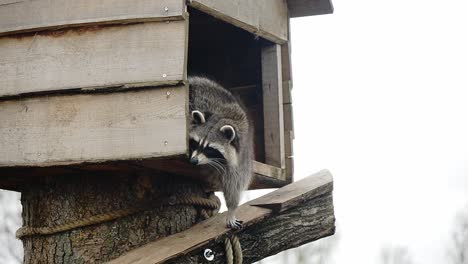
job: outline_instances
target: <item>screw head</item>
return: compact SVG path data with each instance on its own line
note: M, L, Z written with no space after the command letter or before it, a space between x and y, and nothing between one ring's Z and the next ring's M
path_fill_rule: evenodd
M167 12L168 12L169 8L168 7L164 7L164 11Z
M165 78L167 77L167 74L163 73L165 74L162 74L162 77Z
M213 261L214 259L214 252L210 249L209 248L204 250L204 255L205 259L209 261Z

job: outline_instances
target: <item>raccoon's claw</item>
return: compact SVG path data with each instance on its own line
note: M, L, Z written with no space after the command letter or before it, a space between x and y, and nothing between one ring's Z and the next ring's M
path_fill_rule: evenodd
M239 220L235 218L231 219L230 218L227 222L227 227L231 229L238 230L243 228L243 221Z

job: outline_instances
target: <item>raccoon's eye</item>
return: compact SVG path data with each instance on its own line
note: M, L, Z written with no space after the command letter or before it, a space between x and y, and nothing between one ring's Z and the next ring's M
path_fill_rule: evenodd
M197 149L199 144L198 142L193 139L190 139L189 142L189 147L190 151L193 151Z
M206 157L213 159L224 159L224 157L219 150L216 149L208 146L208 147L205 148L203 152L204 153Z

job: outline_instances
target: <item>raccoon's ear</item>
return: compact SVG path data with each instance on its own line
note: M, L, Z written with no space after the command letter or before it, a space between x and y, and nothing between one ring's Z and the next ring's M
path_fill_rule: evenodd
M235 139L236 133L234 128L230 125L225 125L221 127L220 130L227 139L231 142Z
M205 118L203 113L197 110L195 110L191 112L191 115L193 119L194 119L196 123L201 124L206 123Z

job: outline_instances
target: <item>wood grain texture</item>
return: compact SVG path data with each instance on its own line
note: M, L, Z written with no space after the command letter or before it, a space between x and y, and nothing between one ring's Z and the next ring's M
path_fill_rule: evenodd
M287 0L288 7L289 9L290 17L297 17L317 15L329 14L333 13L334 9L331 0Z
M41 166L62 165L86 162L100 162L110 160L123 160L162 157L186 153L186 113L187 91L185 86L102 94L88 94L42 97L18 100L9 100L0 102L0 157L0 167L27 166Z
M285 172L285 181L289 183L294 181L294 146L293 142L294 138L294 131L292 130L286 130L285 133L285 163L286 167Z
M262 79L263 95L264 129L265 151L265 159L267 164L284 169L285 167L284 137L283 98L281 60L281 46L276 44L265 46L262 50L261 58L262 62Z
M333 234L335 221L333 208L332 193L333 186L331 176L326 170L316 175L310 176L296 184L286 186L271 193L266 197L262 197L247 203L238 208L237 216L244 221L246 228L236 233L243 247L244 263L249 263L290 248ZM216 251L214 263L225 263L224 249L222 250L224 238L231 231L224 227L224 221L225 213L215 216L198 224L187 230L159 240L134 250L110 262L114 264L134 263L141 264L174 263L205 263L202 252L208 247ZM275 205L279 202L286 204L279 207L284 210L273 211L272 209L259 207L253 204L260 204L264 207L264 201L268 202L270 198Z
M249 204L271 209L276 212L281 212L296 206L301 203L330 191L333 183L333 178L331 174L328 170L323 170L313 175L285 186L275 191L249 202Z
M60 31L38 33L21 37L9 36L0 37L0 93L0 97L39 92L52 91L61 91L70 89L113 87L118 86L129 87L133 86L175 84L186 78L186 49L187 21L171 21L170 23L156 22L128 25L69 29Z
M288 183L293 182L294 176L294 156L293 147L294 135L293 108L291 92L292 86L292 81L283 81L283 106L284 128L284 133L285 155L285 163L286 167L285 172L285 179ZM284 77L284 70L283 75Z
M287 41L287 34L288 12L285 0L237 0L229 1L207 0L191 0L190 5L197 9L207 13L213 16L271 41L278 43L283 43Z
M269 164L260 163L262 162L253 161L253 169L254 173L262 175L281 180L284 180L285 177L283 169L268 165Z
M140 0L136 1L120 0L75 0L71 1L59 0L2 0L3 2L0 1L0 35L22 32L76 26L88 25L138 22L183 19L183 15L185 11L185 4L183 0Z

